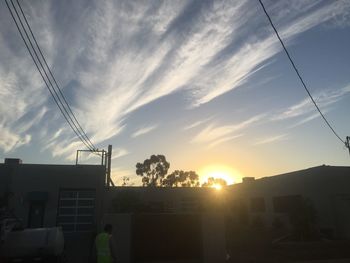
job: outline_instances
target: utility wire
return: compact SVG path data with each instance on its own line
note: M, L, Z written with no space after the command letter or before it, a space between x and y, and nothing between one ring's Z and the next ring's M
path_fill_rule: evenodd
M51 81L46 72L31 41L25 28L14 4L12 0L11 1L11 3L14 9L23 31L24 31L25 35L27 38L27 40L25 40L23 33L20 31L21 36L26 45L27 48L43 79L46 85L49 90L55 101L55 102L60 109L65 118L75 133L79 138L79 139L83 141L81 134L76 131L77 127L68 114L67 111L61 101L61 100L56 91L53 87ZM87 145L85 140L84 139L84 143L91 151L92 149L88 144ZM31 47L33 52L32 53L28 45L27 41L28 41ZM18 29L20 30L19 27L18 23L15 21ZM43 70L43 72L47 79L45 79L42 73ZM41 67L41 71L39 65L36 63L39 63ZM34 57L34 55L36 57L36 61ZM9 11L13 14L11 10ZM48 81L49 83L50 85L48 85ZM73 127L74 125L75 129ZM14 15L13 18L14 20ZM63 112L65 111L66 113Z
M78 122L75 117L76 124L68 112L65 106L62 102L49 77L46 72L38 55L30 39L21 19L15 6L12 0L11 3L16 13L17 19L16 19L14 14L10 7L8 2L5 0L6 4L14 21L23 41L24 41L25 45L43 80L50 93L65 119L74 132L78 137L90 151L95 152L96 149L88 138L85 131L83 135L79 129L78 130L77 123L81 130L83 130ZM30 30L32 35L34 39L39 50L40 49L37 43L31 30ZM60 92L64 100L68 107L69 106L63 95L61 91ZM55 80L50 69L51 76L54 80L58 86ZM28 41L32 48L32 52L27 42ZM23 30L28 40L26 40L22 30ZM21 25L22 31L20 27L17 21L18 20ZM40 52L44 60L45 59L41 51ZM25 17L22 8L21 10L24 17ZM45 61L46 65L48 69L50 68L47 66L46 59ZM47 79L44 78L44 73ZM73 113L70 108L69 108L71 113ZM29 24L26 22L29 28ZM18 0L17 2L20 7ZM40 63L41 69L39 66Z
M346 145L346 142L339 136L323 114L312 96L305 83L297 68L290 55L284 43L279 34L270 17L262 1L263 0L258 0L261 5L262 8L270 23L270 24L274 31L284 50L291 64L297 75L308 95L316 108L323 119L327 125L331 130L336 137L344 144Z
M50 79L47 75L47 73L41 62L35 49L23 25L19 15L18 14L16 8L15 10L17 15L20 20L22 26L25 31L27 37L30 42L31 46L34 51L37 58L53 90L60 103L63 107L63 108L66 113L81 137L89 144L91 150L95 150L96 148L89 139L79 123L70 107L61 90L57 83L57 82L45 59L33 33L24 13L18 0L17 1L17 3L25 20L26 24L39 51L46 67L49 71L49 73L51 76L59 92L58 94ZM62 98L66 105L63 104L61 99ZM13 1L11 0L13 7ZM60 98L59 94L61 95L61 98ZM71 115L73 116L73 120L71 116ZM69 112L72 114L70 115Z
M45 71L44 70L39 68L38 61L41 65L41 63L37 56L38 63L36 60L33 53L29 47L27 41L24 36L22 32L23 29L21 30L17 21L14 16L13 12L9 6L7 0L6 3L10 11L12 17L23 40L27 49L41 76L45 84L49 91L64 117L72 129L78 137L85 145L90 151L91 149L89 146L85 141L81 139L81 135L78 133L69 120L64 112L63 106L61 105L55 96L48 83L44 76L45 73L46 77L47 76ZM17 10L14 8L17 15L18 16ZM11 0L11 4L13 5L13 3ZM21 24L23 28L23 23L21 23ZM34 53L36 53L35 51L34 49ZM42 71L44 71L43 75Z
M61 90L61 89L56 80L49 66L48 65L39 45L38 44L36 39L29 24L21 6L19 0L16 0L17 3L20 9L22 15L34 41L39 52L43 60L45 65L49 72L49 73L53 80L56 86L59 93L63 99L64 102L68 110L71 114L74 120L78 126L81 133L86 140L93 149L95 150L96 148L87 135L81 126L72 110L67 101L64 95Z

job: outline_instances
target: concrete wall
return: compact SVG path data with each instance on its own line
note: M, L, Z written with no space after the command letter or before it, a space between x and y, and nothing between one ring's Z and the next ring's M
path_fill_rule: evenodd
M127 263L131 262L131 232L132 214L105 214L103 217L102 222L99 228L101 232L105 224L111 224L113 227L113 234L112 232L113 244L114 250L117 256L118 263Z
M222 214L207 213L200 215L200 219L199 224L201 224L202 239L200 245L202 249L202 257L197 261L192 261L190 262L217 263L225 262L226 258L226 251L225 228L224 218ZM105 214L103 218L103 223L101 227L107 223L113 225L113 238L114 250L116 251L118 262L123 263L137 262L133 260L132 251L132 238L133 218L133 214ZM165 236L163 242L167 243L167 238L172 238ZM170 261L173 262L183 263L186 261ZM173 215L181 216L181 214L175 214ZM146 238L143 242L147 242Z
M202 214L202 236L203 242L203 263L222 263L226 262L226 238L225 233L226 231L225 226L225 222L223 214L219 214L215 213L216 214Z
M159 187L155 188L145 187L114 187L106 192L106 203L105 210L107 213L111 213L115 212L113 206L113 200L117 198L123 197L123 193L132 193L137 199L141 203L145 205L149 205L151 208L158 205L158 204L162 206L166 212L174 213L193 212L197 212L202 209L206 199L216 192L216 190L211 188L193 188L183 187L169 188ZM188 212L185 208L189 208Z

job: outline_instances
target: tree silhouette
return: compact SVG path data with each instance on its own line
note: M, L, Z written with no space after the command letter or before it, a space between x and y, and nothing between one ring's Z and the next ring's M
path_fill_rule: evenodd
M127 176L123 176L122 179L123 181L122 186L128 186L128 184L130 180L131 179Z
M180 187L178 186L187 187L198 187L199 185L199 176L193 171L188 171L176 170L169 175L168 174L166 178L162 180L162 185L166 187Z
M227 182L224 179L220 178L209 177L206 182L202 184L202 187L214 187L218 185L221 186L227 186Z
M170 163L166 161L166 159L164 155L151 155L150 159L146 159L143 163L137 163L136 166L136 174L140 176L142 176L142 180L143 186L160 186L162 185L162 181L164 177L167 173L170 166Z

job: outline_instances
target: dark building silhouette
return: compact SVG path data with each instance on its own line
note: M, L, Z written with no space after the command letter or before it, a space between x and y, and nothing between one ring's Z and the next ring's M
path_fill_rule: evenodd
M105 223L112 223L114 238L120 262L137 262L178 260L175 262L224 262L232 242L229 238L231 231L230 226L238 225L241 231L239 242L243 242L248 234L244 229L248 229L257 237L261 231L280 230L291 231L295 223L292 214L306 199L317 215L317 229L322 236L331 239L350 239L350 167L321 166L279 175L257 179L251 177L243 179L242 183L224 187L221 191L211 188L193 188L185 187L167 188L145 187L106 187L106 167L102 165L53 165L27 164L15 159L7 159L0 167L0 196L10 193L8 207L12 214L21 220L24 227L44 227L61 226L65 236L67 252L73 262L85 262L89 259L94 237L102 228ZM174 247L186 244L191 243L191 250L183 249L175 255ZM158 244L161 251L147 249L149 244Z

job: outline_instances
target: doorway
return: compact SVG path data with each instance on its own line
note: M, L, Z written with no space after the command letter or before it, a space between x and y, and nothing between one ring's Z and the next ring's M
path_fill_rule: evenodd
M30 204L29 214L28 221L28 227L31 228L39 228L43 227L44 215L45 209L45 205L44 201L32 201Z

